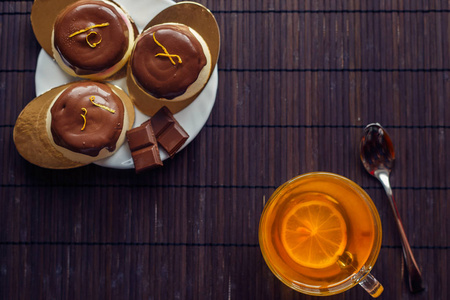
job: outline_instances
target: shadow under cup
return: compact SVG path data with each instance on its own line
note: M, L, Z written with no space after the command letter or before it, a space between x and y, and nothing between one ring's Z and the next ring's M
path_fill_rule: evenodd
M351 180L337 174L322 172L312 172L294 178L280 186L272 195L265 206L259 223L259 240L261 251L266 262L271 270L281 281L294 290L310 295L323 296L337 294L349 289L358 283L375 298L382 293L383 288L370 272L378 256L381 247L382 231L381 223L377 209L371 199L364 190ZM313 211L331 211L333 215L338 215L338 223L343 225L339 228L339 234L333 233L330 237L329 229L325 228L327 237L333 244L335 239L339 240L339 248L334 254L330 254L320 244L310 240L322 238L308 234L308 239L303 236L299 239L299 247L304 248L299 250L296 245L292 246L292 238L287 242L286 232L295 228L287 220L296 219L294 223L303 224L316 223L320 226L328 221L329 217L321 217L320 221L316 221ZM324 253L328 253L332 258L325 265L302 263L309 260L297 256L319 257ZM309 220L302 220L300 211L307 211L303 215ZM304 228L296 228L300 233Z

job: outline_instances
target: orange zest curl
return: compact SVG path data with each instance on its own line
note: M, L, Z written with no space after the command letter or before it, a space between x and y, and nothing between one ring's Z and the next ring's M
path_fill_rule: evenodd
M92 44L89 40L89 36L93 34L98 35L98 33L94 31L89 32L86 37L86 41L91 48L95 48L98 44L100 44L102 40L101 36L100 35L100 40L97 42L93 42Z
M77 35L88 31L94 28L103 27L109 26L109 24L107 21L106 23L96 24L80 30L75 32L68 36L71 38ZM101 35L100 36L100 40L97 42L90 43L89 38L92 34L98 35L100 34L95 31L90 31L85 38L87 43L91 48L95 48L98 44L100 44L102 40Z
M107 21L106 23L96 24L88 27L84 29L82 29L73 33L70 36L69 34L69 38L73 37L74 36L88 31L94 28L103 27L109 26L109 24Z
M83 108L80 109L84 112L84 114L80 114L83 119L84 122L82 127L81 130L81 131L85 131L84 130L86 126L86 124L87 120L86 122L87 109L83 107Z
M178 59L178 63L182 64L182 60L180 56L175 54L169 54L169 53L165 47L160 43L158 42L156 38L155 33L153 34L153 38L155 42L155 43L163 49L164 53L158 53L154 56L156 57L161 56L168 57L174 66L175 64L176 66L175 60L174 62L173 57L177 58Z
M95 98L95 96L92 96L89 98L92 104L105 110L110 112L114 114L115 112L115 110L113 109L98 103L96 103L94 102Z

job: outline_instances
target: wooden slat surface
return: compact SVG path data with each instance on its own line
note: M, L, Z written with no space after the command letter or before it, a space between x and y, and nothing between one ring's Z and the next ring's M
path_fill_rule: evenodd
M132 170L115 170L92 165L72 170L46 170L29 164L18 155L12 139L13 126L19 113L35 95L34 79L39 46L34 37L30 22L31 1L2 1L0 5L0 299L313 299L289 289L270 272L261 255L258 242L258 222L264 204L276 187L296 175L312 171L329 171L348 177L366 189L378 208L383 225L382 248L373 272L386 288L382 299L449 299L450 193L450 5L448 1L354 1L202 0L203 4L212 10L219 24L222 42L219 63L219 83L215 106L205 126L194 141L160 169L138 175ZM406 231L427 285L427 290L418 295L410 294L402 271L404 267L399 238L391 210L380 184L363 170L357 151L362 128L370 122L379 122L387 128L395 144L397 158L391 181ZM331 299L371 299L361 288L356 287Z

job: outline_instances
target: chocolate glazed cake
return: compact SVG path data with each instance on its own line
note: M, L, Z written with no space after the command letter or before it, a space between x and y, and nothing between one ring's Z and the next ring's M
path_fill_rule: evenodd
M129 16L117 5L109 1L80 0L65 8L58 16L54 24L52 35L52 44L53 56L60 67L70 75L95 80L107 79L121 69L127 62L131 52L135 37L134 28Z
M48 135L54 144L55 148L66 156L74 161L85 162L94 161L112 155L115 151L123 142L125 138L125 132L128 127L128 117L125 111L124 105L119 97L106 85L102 83L92 82L80 82L69 87L56 97L48 113L47 120L47 129Z
M149 28L142 33L136 41L129 65L129 77L148 95L150 99L176 101L182 101L194 96L202 90L208 80L211 67L211 56L208 46L201 36L193 29L183 24L175 23L163 23ZM148 113L146 107L150 104L142 97L135 97L133 100L138 108L142 109L144 113Z

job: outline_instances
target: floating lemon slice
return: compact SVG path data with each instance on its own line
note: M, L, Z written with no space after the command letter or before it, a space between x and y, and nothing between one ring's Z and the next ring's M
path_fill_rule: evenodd
M305 267L319 269L328 267L334 264L343 253L347 243L347 227L343 216L333 204L327 201L319 200L310 200L312 201L301 202L295 206L290 210L282 221L281 234L282 243L289 256L297 263Z

